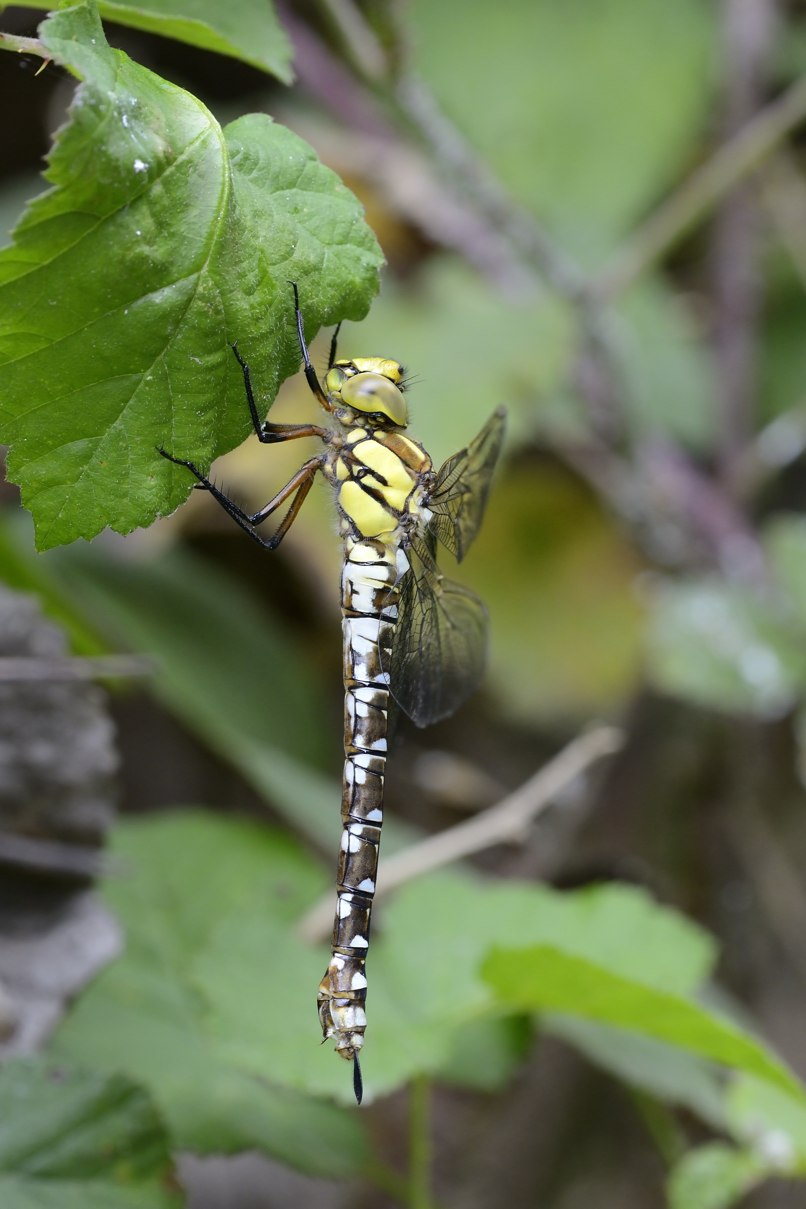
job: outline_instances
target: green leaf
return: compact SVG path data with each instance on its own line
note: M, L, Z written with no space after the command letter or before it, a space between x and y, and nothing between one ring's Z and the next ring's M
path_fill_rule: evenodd
M533 1044L533 1030L528 1022L519 1016L502 1019L474 1019L452 1030L449 1040L449 1049L444 1060L434 1072L439 1080L472 1090L499 1091L515 1075L518 1068L526 1058Z
M760 1182L766 1173L757 1156L720 1143L712 1143L690 1151L674 1168L668 1182L669 1209L728 1209Z
M272 74L285 83L292 82L291 47L270 0L262 0L258 5L252 0L229 0L225 5L216 0L138 0L134 3L99 0L98 7L101 16L125 26L144 30L179 40L200 48L232 56ZM21 7L48 9L49 5L41 0L16 0Z
M543 1018L546 1031L565 1040L583 1053L588 1059L624 1082L671 1105L687 1107L714 1128L722 1130L726 1127L726 1110L724 1102L724 1078L718 1068L697 1056L649 1037L575 1016L547 1012Z
M87 621L83 606L69 601L52 576L46 562L33 548L33 531L28 515L20 510L5 510L0 516L0 566L2 570L2 582L9 587L36 594L44 613L59 624L68 636L71 653L75 655L96 655L108 653L109 647Z
M800 515L778 515L764 528L763 541L772 567L792 609L793 618L802 629L802 638L806 641L806 518Z
M401 892L391 904L377 903L373 915L374 937L369 963L368 1028L363 1067L367 1100L401 1086L416 1073L431 1072L471 1086L479 1080L478 1057L461 1039L466 1027L500 1016L500 1010L477 972L482 959L503 935L548 939L632 971L644 970L661 985L687 989L701 978L711 959L712 947L704 935L636 890L614 886L564 895L541 887L495 884L453 874L423 879ZM217 931L196 968L211 1006L217 1033L231 1063L302 1086L349 1100L352 1088L343 1063L325 1050L315 1051L310 1045L310 1000L326 962L325 951L304 951L288 930L276 929L267 937L265 918L255 915L229 921ZM273 1016L264 1009L267 996L285 1024L283 1049L272 1050ZM291 977L271 980L265 956L268 947ZM263 993L255 994L256 980L263 980ZM500 1074L506 1064L495 1061ZM495 1082L495 1069L486 1073Z
M308 947L295 936L296 919L333 883L290 842L258 827L187 813L122 826L114 849L130 872L109 884L106 895L127 929L127 951L85 993L56 1037L56 1053L108 1069L124 1069L151 1089L182 1145L205 1151L261 1147L309 1171L313 1162L321 1173L356 1172L366 1160L364 1142L349 1117L307 1099L303 1091L332 1095L349 1104L353 1095L349 1070L330 1048L321 1046L314 996L327 961L327 946ZM477 974L481 960L502 935L548 939L625 971L643 972L658 985L684 991L701 980L712 959L712 945L702 933L632 888L609 887L564 894L533 886L499 886L455 874L424 879L375 911L379 930L369 962L370 1002L364 1069L368 1099L401 1085L415 1073L430 1071L471 1086L495 1084L507 1070L524 1035L516 1028L498 1041L495 1061L481 1064L468 1038L500 1016L500 1006ZM315 1156L308 1153L307 1139L314 1127L320 1140Z
M806 1176L806 1108L800 1097L793 1097L779 1088L750 1075L745 1075L731 1086L727 1099L728 1115L734 1134L754 1151L771 1173Z
M712 365L703 346L701 332L695 316L682 298L675 294L661 277L651 277L632 288L620 302L611 320L611 339L618 350L626 387L624 400L634 440L641 442L666 437L700 450L709 450L714 434L714 400L716 389Z
M280 384L299 364L289 278L298 281L309 337L323 324L364 315L376 284L380 253L356 200L304 142L263 115L245 116L223 130L199 101L108 48L94 10L81 5L57 13L41 27L41 38L56 59L84 78L52 152L47 176L54 188L34 201L17 228L14 245L0 253L0 351L4 388L0 411L0 439L12 444L8 472L22 486L24 503L34 512L40 549L95 534L107 525L125 533L173 509L191 490L188 473L159 457L156 446L207 465L214 456L240 442L250 429L241 373L227 342L235 340L250 362L260 409L265 412Z
M107 898L126 926L127 944L124 956L108 967L79 1001L53 1041L55 1055L89 1063L102 1070L122 1070L150 1088L180 1146L207 1154L258 1148L311 1174L340 1178L358 1175L369 1163L369 1150L359 1118L281 1085L286 1054L299 1034L323 1066L333 1064L343 1076L347 1067L321 1048L315 1009L315 989L325 965L324 955L307 950L292 934L294 921L324 883L317 869L290 840L262 827L187 811L121 826L112 851L126 864L127 875L107 885ZM244 928L261 932L258 964L240 969L240 990L249 999L243 1008L261 1017L268 1026L267 1044L251 1064L231 1061L198 969L210 948ZM318 975L300 979L300 961L315 964ZM286 1014L291 987L294 1015Z
M708 122L714 77L711 61L715 29L713 9L697 0L643 0L601 0L593 5L585 0L512 0L503 12L487 0L417 0L413 7L417 67L472 145L524 202L579 255L593 256L626 231L670 186Z
M794 626L791 609L773 592L766 595L711 579L703 579L664 585L657 589L648 640L648 670L657 687L698 704L729 711L747 712L763 718L775 718L793 706L806 685L806 646L801 632Z
M483 975L507 1006L523 1010L559 1011L645 1034L738 1070L758 1075L806 1104L806 1094L792 1074L766 1049L734 1025L681 996L654 987L638 977L625 978L600 963L567 954L548 944L526 948L497 950L484 962Z
M0 1199L4 1209L169 1209L180 1204L180 1198L168 1189L173 1175L167 1134L152 1101L143 1089L119 1073L106 1076L62 1068L48 1059L14 1059L0 1071Z

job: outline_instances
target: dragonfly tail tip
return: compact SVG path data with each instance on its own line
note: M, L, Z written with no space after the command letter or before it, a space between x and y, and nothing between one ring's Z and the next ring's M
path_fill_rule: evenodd
M353 1076L354 1092L357 1104L361 1106L363 1095L363 1082L359 1060L357 1052L353 1056L353 1061L354 1065L353 1072Z

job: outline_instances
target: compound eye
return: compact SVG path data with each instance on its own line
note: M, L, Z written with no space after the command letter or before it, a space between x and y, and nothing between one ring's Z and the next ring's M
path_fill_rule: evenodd
M336 367L332 367L328 372L325 379L325 387L329 394L336 394L340 393L343 384L347 376L341 368Z
M370 372L363 372L355 375L345 381L341 388L341 397L343 402L355 410L365 414L379 413L387 417L396 426L405 426L408 420L406 403L403 395L397 386L382 375Z

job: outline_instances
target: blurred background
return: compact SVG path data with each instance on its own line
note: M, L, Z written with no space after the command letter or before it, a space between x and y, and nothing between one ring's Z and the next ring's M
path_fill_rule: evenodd
M806 88L806 5L796 0L608 0L598 3L521 0L499 7L473 0L358 5L314 1L277 6L295 50L296 85L288 90L243 63L109 24L111 44L202 98L221 122L262 109L300 133L361 198L388 261L379 298L366 322L342 329L341 354L394 356L412 372L412 430L438 462L465 445L500 402L510 411L508 442L482 532L459 576L486 600L492 621L491 667L483 689L456 717L422 733L401 722L388 782L389 815L421 833L443 830L494 802L595 721L622 727L624 746L544 814L519 845L494 845L477 862L486 872L568 888L613 881L639 884L716 937L721 991L801 1075L806 1075L804 1016L806 645ZM262 555L201 492L171 518L123 540L112 534L38 557L13 484L0 494L0 574L6 585L4 655L131 655L110 686L0 685L4 730L25 754L0 796L9 899L29 902L33 919L62 910L64 885L85 885L113 818L188 804L280 826L321 857L321 894L328 890L341 758L339 550L328 492L315 487L280 551ZM664 1161L680 1136L696 1142L706 1127L684 1111L661 1116L656 1105L554 1036L527 1048L497 1093L442 1087L433 1098L437 1197L447 1204L644 1209L663 1204ZM42 160L74 89L64 72L7 54L0 61L0 228L5 236L40 183ZM282 1204L372 1207L400 1202L368 1188L311 1180L265 1160L188 1160L181 1171L198 1209ZM216 480L249 509L265 502L300 462L295 446L263 448L252 438L216 466ZM91 921L61 920L64 927L94 929L83 966L55 979L37 1037L46 1034L82 978L89 978L119 945L111 916L88 909ZM379 1150L399 1151L407 1093L399 1091L369 1109ZM804 1205L803 1190L773 1179L735 1203L758 1209ZM271 418L313 419L315 404L301 378L287 382ZM33 35L39 14L10 6L3 28ZM317 365L326 360L328 333L312 349Z

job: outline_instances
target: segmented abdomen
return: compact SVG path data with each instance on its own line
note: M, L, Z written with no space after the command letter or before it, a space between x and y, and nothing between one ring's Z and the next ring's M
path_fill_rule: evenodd
M371 905L375 890L383 812L384 779L387 745L387 713L389 698L388 666L397 618L399 537L396 529L380 536L358 540L346 537L342 585L343 638L345 699L345 754L341 816L343 829L337 876L337 904L330 962L319 989L318 1002L324 1037L335 1039L337 1052L352 1059L363 1044L367 982L364 968L369 939Z

